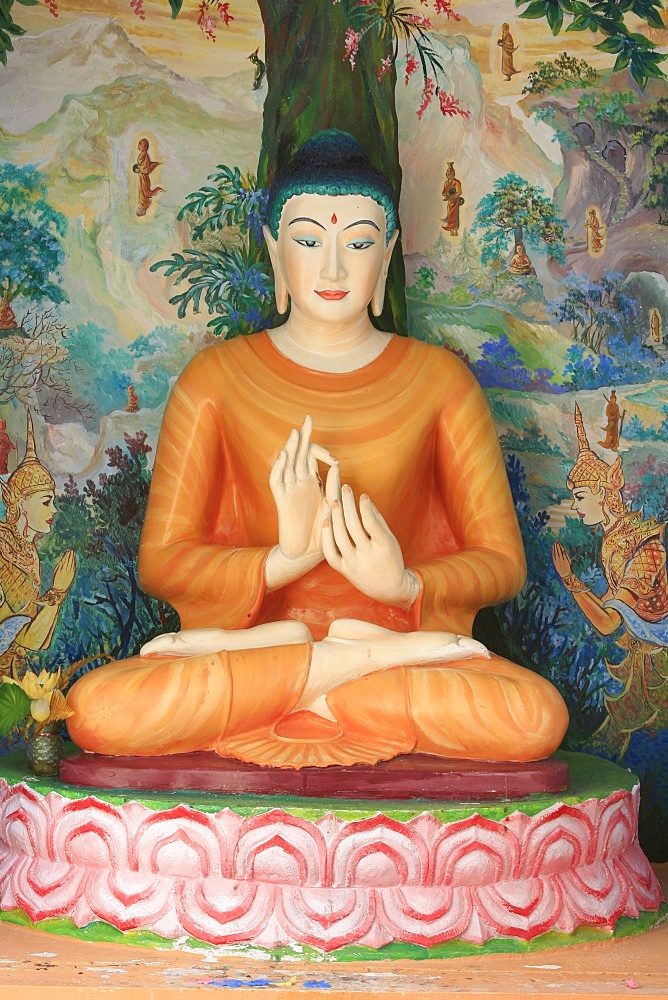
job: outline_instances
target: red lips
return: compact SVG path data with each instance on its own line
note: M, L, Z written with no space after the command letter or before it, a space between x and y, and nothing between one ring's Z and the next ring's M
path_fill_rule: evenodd
M322 298L329 301L338 301L344 298L348 295L348 291L340 290L328 290L315 290L318 295Z

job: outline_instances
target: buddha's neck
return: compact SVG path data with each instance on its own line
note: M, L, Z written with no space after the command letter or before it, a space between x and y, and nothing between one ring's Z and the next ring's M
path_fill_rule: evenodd
M267 332L270 339L279 352L298 365L318 371L340 374L354 371L366 366L382 353L387 345L391 335L376 329L365 315L358 324L337 327L306 323L291 315L285 325Z

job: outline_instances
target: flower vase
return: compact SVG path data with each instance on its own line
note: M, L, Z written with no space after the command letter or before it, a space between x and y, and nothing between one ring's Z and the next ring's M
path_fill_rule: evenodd
M64 744L60 732L60 723L55 723L45 726L37 733L30 736L27 741L26 748L26 753L30 769L35 775L44 776L53 776L59 774L59 764L64 752Z

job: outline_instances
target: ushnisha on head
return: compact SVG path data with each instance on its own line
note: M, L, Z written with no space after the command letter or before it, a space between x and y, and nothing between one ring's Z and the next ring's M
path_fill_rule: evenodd
M39 461L36 454L34 433L31 415L28 411L27 420L26 452L24 458L11 475L6 483L2 483L2 496L6 509L6 522L13 526L22 518L29 529L39 533L48 533L55 510L55 483L50 473Z
M574 416L577 434L579 451L577 460L567 476L567 485L573 494L573 506L585 524L607 523L610 519L608 512L616 518L623 516L627 511L623 501L621 491L624 485L621 455L610 466L590 449L580 409L576 402Z
M268 220L264 232L274 271L277 309L283 314L292 300L290 322L302 326L315 323L345 329L366 317L369 304L375 316L381 315L390 258L398 235L396 202L390 183L372 164L359 143L349 133L327 130L317 134L300 148L291 163L278 173L269 193Z
M316 134L303 144L286 167L278 171L270 189L267 207L268 227L274 239L278 239L280 219L284 208L289 199L297 195L312 194L333 196L342 195L359 195L372 198L384 209L386 217L386 244L390 240L398 226L398 215L396 198L389 180L373 166L366 152L351 134L337 129L327 129Z

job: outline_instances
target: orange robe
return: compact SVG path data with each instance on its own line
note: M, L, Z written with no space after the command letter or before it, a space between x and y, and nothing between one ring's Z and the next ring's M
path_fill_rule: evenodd
M449 351L397 336L377 359L359 371L337 375L306 370L280 355L265 333L213 346L195 356L172 391L163 422L140 551L141 585L178 609L183 628L214 626L233 629L284 619L302 620L318 640L336 618L355 617L397 630L443 630L469 634L477 609L511 598L523 584L525 568L523 548L495 429L483 393L466 367ZM279 766L375 761L413 750L482 759L537 759L558 746L567 723L563 701L547 680L498 658L437 667L397 668L349 682L326 696L338 723L288 714L298 701L308 673L309 645L181 658L139 658L97 669L73 687L70 731L80 746L101 752L149 754L214 748L223 755ZM410 609L386 606L365 596L324 562L300 579L268 594L264 582L264 563L278 537L277 516L268 483L270 469L292 427L299 427L307 413L313 417L313 440L339 458L342 482L370 495L399 541L406 564L420 579L421 593ZM149 713L133 710L141 687ZM118 714L113 733L99 718ZM218 703L216 722L210 727L209 708Z

